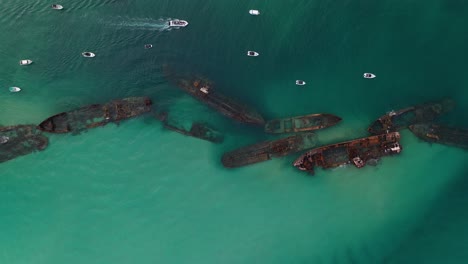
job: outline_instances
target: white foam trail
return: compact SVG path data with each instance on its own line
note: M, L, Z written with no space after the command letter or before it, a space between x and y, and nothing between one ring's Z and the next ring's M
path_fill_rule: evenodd
M119 28L133 30L142 30L163 31L168 31L170 28L167 22L172 19L168 18L161 18L157 19L149 18L123 18L121 19L116 19L113 21L105 23L111 26Z

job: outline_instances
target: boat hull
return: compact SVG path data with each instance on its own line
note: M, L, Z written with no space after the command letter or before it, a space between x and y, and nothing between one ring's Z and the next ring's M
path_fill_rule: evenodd
M426 123L427 124L419 124L411 125L409 128L415 135L425 141L433 143L437 143L468 149L468 129L462 129L449 127Z
M391 132L391 133L367 137L353 140L336 144L329 145L317 148L307 152L294 161L293 165L300 170L307 171L313 174L314 172L314 168L318 166L324 168L324 169L337 167L352 163L359 168L365 166L368 161L379 159L381 157L399 153L402 149L399 144L400 136L399 132Z
M21 156L26 155L32 153L36 151L41 151L45 149L48 145L48 138L41 134L41 131L37 129L35 125L17 125L15 126L0 127L0 162L4 162L15 158Z
M228 168L232 168L244 166L268 160L274 157L281 157L316 146L317 142L315 134L311 133L303 133L280 139L263 142L247 146L225 153L222 157L221 161L224 166Z
M311 131L326 128L335 125L342 120L340 117L330 114L325 114L313 114L301 116L292 117L280 119L275 119L267 122L264 129L266 133L295 133L300 132Z
M445 99L440 101L427 103L402 109L397 111L392 111L382 116L371 124L368 130L371 134L380 134L393 131L398 131L407 127L413 124L431 122L441 115L453 110L455 103L452 99Z
M131 97L119 100L115 100L105 104L95 104L83 107L70 111L57 114L48 118L39 124L38 128L43 131L51 133L68 133L72 132L76 133L91 128L105 125L111 122L116 122L134 117L151 111L151 100L147 97Z

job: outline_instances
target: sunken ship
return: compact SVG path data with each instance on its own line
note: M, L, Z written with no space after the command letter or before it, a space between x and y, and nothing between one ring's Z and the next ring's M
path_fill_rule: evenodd
M76 133L87 129L105 125L111 122L117 122L137 116L151 111L152 101L147 97L131 97L112 101L104 104L94 104L66 112L63 112L50 117L39 124L38 128L43 131L51 133L67 133L72 132Z
M226 116L241 122L258 125L262 125L266 122L257 111L226 96L220 93L213 88L213 83L209 80L205 78L194 76L170 76L166 73L169 79L175 83L179 87L200 101L206 104Z
M455 102L450 99L446 99L436 102L432 102L406 108L396 111L392 111L382 116L373 123L367 130L372 134L379 134L386 133L392 131L397 131L406 128L410 125L418 123L424 123L429 122L435 119L441 115L452 110L455 106Z
M438 143L468 149L468 129L451 128L453 127L442 126L434 124L425 123L423 124L416 124L409 127L413 134L425 141L433 143Z
M381 157L400 153L402 149L399 143L400 137L399 132L389 132L391 133L372 136L320 147L307 152L299 157L293 164L296 167L300 170L307 171L314 175L314 168L317 166L324 168L324 169L337 167L342 165L353 164L358 168L362 168L369 162L375 161Z
M45 149L48 145L48 138L41 134L41 131L37 129L35 125L18 125L12 126L0 127L0 162L4 162L15 158L19 156L26 155L36 151L41 151Z
M275 119L267 122L265 125L265 132L270 133L294 133L307 131L311 131L326 128L332 126L336 124L342 120L340 117L330 114L321 113L323 114L312 114L301 116L292 117L279 119Z
M284 156L316 146L316 138L315 134L308 132L310 133L303 133L280 139L258 143L237 149L233 151L225 153L222 157L221 161L224 166L228 168L234 168L269 160L273 157L279 157Z

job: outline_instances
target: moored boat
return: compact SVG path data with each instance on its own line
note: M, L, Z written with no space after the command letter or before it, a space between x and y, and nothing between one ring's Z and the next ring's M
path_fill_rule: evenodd
M396 131L406 128L410 125L418 123L426 123L434 120L441 115L454 109L455 103L452 99L445 99L440 101L427 103L402 109L397 111L391 111L374 121L368 129L371 134L378 134Z
M255 51L247 51L247 56L251 56L254 57L259 56L259 53Z
M91 52L82 52L82 56L84 57L91 58L96 56L95 53Z
M367 161L371 161L373 162L381 157L400 153L402 149L401 145L399 144L400 136L399 132L391 132L391 133L372 136L320 147L307 152L294 161L293 165L300 170L307 171L314 175L314 167L319 166L325 169L337 167L348 164L354 164L356 167L361 168L365 166Z
M311 114L302 116L288 117L289 118L276 119L269 121L265 124L265 132L270 133L294 133L298 132L311 131L326 128L332 126L343 120L339 117L331 114L322 113L320 114Z
M20 92L21 90L21 88L17 87L9 87L9 91L12 92Z
M450 127L427 123L420 124L416 124L409 126L409 129L418 137L425 141L433 143L438 143L457 147L464 148L468 148L468 130Z
M28 59L24 59L26 60L21 60L19 61L19 65L25 66L23 65L29 65L33 63L33 61Z
M253 10L249 10L249 14L254 15L260 15L260 14L259 10L255 10L251 9Z
M306 82L302 80L296 80L295 84L296 82L296 85L302 86L306 84Z
M51 133L67 133L71 132L76 133L91 128L99 126L103 126L111 122L116 122L138 116L151 111L151 100L147 97L131 97L118 100L114 100L105 104L94 104L66 112L63 112L50 117L39 124L38 128L43 131Z
M64 7L62 5L58 4L52 4L52 9L57 10L62 10Z
M371 79L376 78L376 75L372 73L365 73L364 72L363 77L367 79Z
M0 162L2 162L13 159L19 156L25 155L37 151L41 151L45 149L48 145L48 138L41 134L41 131L37 129L35 125L18 125L12 126L0 127Z
M269 160L273 157L281 157L316 146L317 142L315 134L311 133L303 133L280 139L258 143L240 148L226 153L223 155L221 161L224 166L230 168L239 167L264 161Z

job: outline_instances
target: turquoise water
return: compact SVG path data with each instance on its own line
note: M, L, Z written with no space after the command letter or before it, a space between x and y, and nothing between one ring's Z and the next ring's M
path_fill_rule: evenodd
M363 263L459 263L468 261L463 245L468 243L463 219L467 218L460 208L468 199L461 186L466 186L468 152L454 148L421 142L408 131L402 131L403 154L383 159L377 167L318 170L314 178L298 171L290 165L296 155L234 170L224 169L219 161L222 153L240 146L271 138L258 129L228 120L174 87L163 77L163 64L175 65L181 69L205 75L216 82L217 89L254 107L268 119L308 113L329 112L340 116L344 119L338 126L316 133L323 144L364 136L371 121L387 111L445 97L457 99L457 109L442 119L447 124L468 127L468 80L465 76L468 8L463 1L428 0L424 2L408 1L257 1L181 0L163 1L71 0L60 2L66 9L54 12L45 1L6 1L2 2L0 53L0 125L38 123L50 115L84 105L130 96L150 96L158 109L167 111L180 122L207 121L225 133L225 143L217 145L165 130L159 122L148 116L92 130L80 135L49 135L50 145L46 150L0 164L0 263ZM190 24L186 29L166 31L162 22L169 18L187 19ZM19 59L32 59L35 63L27 67L18 66ZM90 60L80 56L83 51L95 51L96 57ZM362 79L362 72L374 72L378 78L371 80ZM246 50L257 50L261 55L256 58L245 57ZM8 92L8 86L20 86L23 92L14 94ZM248 16L248 9L260 9L259 17ZM308 85L300 87L294 85L295 79L304 79ZM142 48L147 42L154 45L149 50Z

